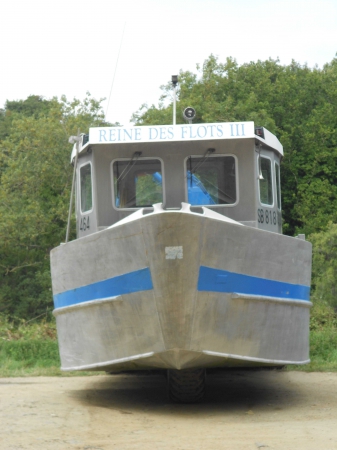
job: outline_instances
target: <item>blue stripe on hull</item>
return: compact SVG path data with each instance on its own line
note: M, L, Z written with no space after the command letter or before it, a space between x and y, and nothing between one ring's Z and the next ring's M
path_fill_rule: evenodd
M149 268L142 269L115 277L70 290L54 295L54 303L55 309L81 303L92 300L96 300L126 294L153 289L151 274Z
M212 268L201 266L199 272L198 287L198 291L205 291L229 293L237 293L275 297L310 301L310 287L303 285L299 285L250 276Z

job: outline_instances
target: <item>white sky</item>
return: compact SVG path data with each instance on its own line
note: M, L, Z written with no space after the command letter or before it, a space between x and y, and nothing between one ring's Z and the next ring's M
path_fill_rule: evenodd
M40 95L49 98L65 94L69 100L75 97L83 99L88 90L94 98L109 97L124 25L125 31L106 120L127 125L133 112L137 111L142 103L157 104L161 92L159 86L168 82L181 69L196 72L196 63L202 63L213 52L223 63L228 55L236 58L239 64L251 61L280 58L281 63L288 64L293 59L302 64L322 66L333 59L337 51L337 0L117 0L3 0L0 17L2 42L0 57L1 66L0 85L0 108L7 100L20 100L32 95Z

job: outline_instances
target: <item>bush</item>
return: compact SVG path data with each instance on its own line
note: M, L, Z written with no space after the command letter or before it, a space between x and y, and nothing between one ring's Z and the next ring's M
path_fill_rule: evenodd
M322 331L326 329L333 330L334 328L337 333L337 314L333 307L325 302L324 301L315 299L313 295L313 308L311 309L310 326L310 331L313 332L318 331Z
M56 326L55 320L48 321L44 319L40 321L26 321L23 319L18 318L0 314L0 340L5 341L32 340L52 341L56 341L57 337Z
M313 292L312 296L314 303L318 301L321 305L321 309L323 302L331 306L337 310L337 224L330 223L327 231L322 232L310 235L309 239L313 245L312 287Z

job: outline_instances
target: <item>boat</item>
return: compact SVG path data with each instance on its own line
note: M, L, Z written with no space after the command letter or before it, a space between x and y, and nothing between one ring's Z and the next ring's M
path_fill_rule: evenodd
M62 244L51 251L52 286L62 371L102 371L110 372L158 369L168 370L169 396L173 401L199 401L205 392L205 371L210 368L279 367L290 364L305 364L309 362L309 321L310 311L311 245L303 235L292 237L282 234L280 171L283 148L276 136L264 128L255 126L254 122L232 122L122 127L91 127L88 133L73 137L71 160L74 165L77 238Z

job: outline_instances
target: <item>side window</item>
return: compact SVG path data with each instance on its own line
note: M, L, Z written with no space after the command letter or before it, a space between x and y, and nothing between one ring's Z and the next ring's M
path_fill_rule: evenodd
M81 212L84 213L90 211L92 208L92 181L91 164L89 163L80 168L80 192Z
M156 203L163 202L162 173L161 161L154 159L132 159L128 160L121 160L113 162L113 167L114 199L115 207L120 208L128 208L149 207Z
M281 208L281 199L280 180L280 167L278 163L275 163L276 182L276 186L277 202L277 206L280 211Z
M188 203L192 205L227 205L236 203L237 198L236 185L236 159L232 156L222 156L196 157L190 156L186 161L186 176Z
M260 201L262 204L271 205L273 204L273 200L272 177L272 173L271 160L264 157L260 157L260 172L262 176L259 180Z

